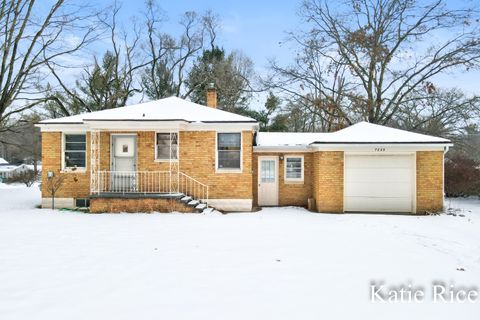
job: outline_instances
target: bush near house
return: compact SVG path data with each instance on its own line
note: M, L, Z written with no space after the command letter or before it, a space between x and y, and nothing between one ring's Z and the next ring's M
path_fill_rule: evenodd
M28 187L32 186L38 179L38 174L37 174L32 170L26 170L15 174L5 180L5 183L9 184L14 183L23 183Z
M476 195L480 195L480 162L474 160L463 154L457 154L445 160L445 191L447 196L454 197Z

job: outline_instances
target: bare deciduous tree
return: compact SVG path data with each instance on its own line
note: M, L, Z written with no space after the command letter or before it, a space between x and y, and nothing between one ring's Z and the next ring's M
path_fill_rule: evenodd
M471 129L476 127L472 121L480 117L480 97L476 96L470 97L466 95L461 91L457 89L444 90L442 89L436 89L429 99L407 99L403 106L398 112L391 124L407 130L449 138L454 142L457 149L469 148L467 139L465 139L465 135L469 133ZM412 97L417 97L419 93L412 93Z
M294 66L284 68L273 62L272 67L277 78L274 84L298 99L304 99L309 107L328 123L335 119L346 124L360 120L383 124L392 123L411 100L429 100L436 91L433 78L437 75L452 70L468 70L477 66L480 61L480 45L478 17L475 8L456 9L449 6L442 0L437 0L427 3L415 0L349 0L333 7L325 0L305 0L301 7L301 16L309 29L300 33L291 33L291 40L301 48Z
M16 1L0 0L0 126L0 130L8 130L8 122L9 118L31 108L36 105L46 100L39 95L38 84L43 78L43 72L47 63L70 56L84 47L96 37L95 27L90 20L94 15L89 14L89 8L64 0L57 0L47 6L45 2L40 3L34 0L20 0Z
M210 11L202 15L192 11L186 12L180 20L180 24L182 31L178 39L168 34L161 31L162 16L155 2L147 1L147 12L145 16L148 42L146 53L148 60L152 62L146 69L142 76L142 82L148 97L152 99L158 99L172 95L184 98L188 97L195 88L186 88L185 84L188 70L207 44L213 48L219 25L217 16Z
M46 183L45 190L51 195L52 203L52 209L56 208L55 207L55 197L57 192L63 185L65 181L66 177L65 175L57 174L47 178Z
M59 115L66 116L82 112L88 112L124 106L129 98L142 91L140 84L137 78L137 72L148 64L140 55L141 34L136 23L131 24L130 33L124 31L118 22L118 16L121 6L115 2L113 6L103 14L99 15L100 27L107 31L110 45L100 61L94 56L92 66L85 66L80 79L76 81L76 86L71 89L56 70L56 64L52 63L46 64L58 85L56 90L47 90L50 102L47 107L53 112L58 111Z

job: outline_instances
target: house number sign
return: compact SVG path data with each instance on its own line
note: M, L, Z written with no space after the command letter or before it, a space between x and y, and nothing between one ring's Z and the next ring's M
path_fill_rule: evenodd
M378 152L384 152L385 150L385 148L382 148L378 147L373 149L375 150L373 151Z

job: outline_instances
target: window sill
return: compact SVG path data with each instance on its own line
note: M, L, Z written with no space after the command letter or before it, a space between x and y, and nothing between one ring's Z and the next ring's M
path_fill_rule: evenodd
M154 162L167 163L171 161L168 159L155 159ZM180 160L176 159L172 159L172 162L177 162Z
M215 172L218 173L242 173L242 170L240 169L225 169L217 168Z
M304 184L304 180L284 180L284 183L287 184L298 184L296 185Z
M79 173L83 174L87 172L86 168L81 168L73 169L65 168L61 170L60 173Z

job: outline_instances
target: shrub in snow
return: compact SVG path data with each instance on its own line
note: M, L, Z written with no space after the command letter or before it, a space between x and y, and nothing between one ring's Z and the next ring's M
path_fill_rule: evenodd
M28 170L17 173L16 173L5 180L5 183L9 184L14 183L22 183L26 185L28 187L32 186L38 179L38 174L36 174L34 170Z
M446 195L452 197L476 195L480 195L480 163L462 154L457 154L445 160L445 189Z

